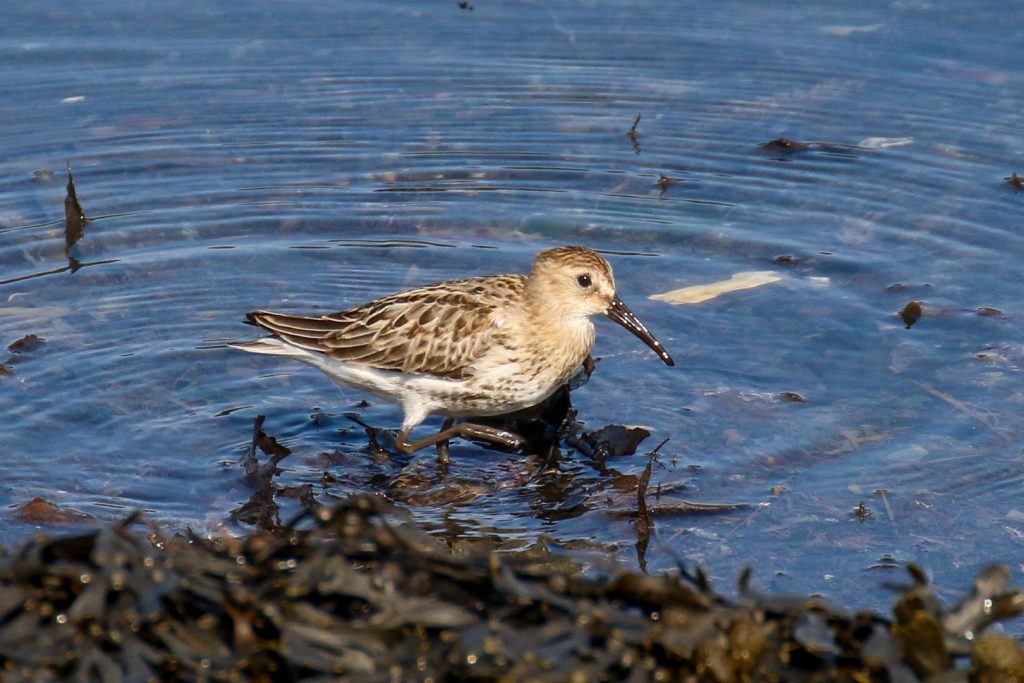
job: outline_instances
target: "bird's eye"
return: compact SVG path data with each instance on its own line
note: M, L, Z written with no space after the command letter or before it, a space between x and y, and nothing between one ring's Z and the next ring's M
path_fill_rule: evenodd
M590 276L587 274L582 274L577 276L576 280L580 287L589 288L592 284Z

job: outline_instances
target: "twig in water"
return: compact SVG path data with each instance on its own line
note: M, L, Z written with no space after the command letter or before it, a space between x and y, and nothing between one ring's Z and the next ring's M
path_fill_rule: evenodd
M875 493L881 498L887 514L891 522L895 522L895 520L891 505L889 500L888 493L887 489L878 489Z
M931 395L947 403L967 415L979 421L998 435L1005 441L1009 440L1007 436L998 430L990 418L947 393L941 391L927 383L917 381L915 384Z

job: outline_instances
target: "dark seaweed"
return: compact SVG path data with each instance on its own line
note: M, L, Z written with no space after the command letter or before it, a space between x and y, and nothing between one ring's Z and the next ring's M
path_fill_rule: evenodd
M1024 594L1009 585L1010 569L998 565L983 570L970 593L951 609L944 608L920 569L910 565L911 582L899 587L892 620L870 612L850 612L812 598L764 595L753 588L749 571L740 576L738 600L717 595L700 571L661 576L624 573L612 578L592 578L540 568L532 561L482 549L457 557L379 497L354 497L333 509L314 507L272 535L257 533L245 538L167 538L131 529L135 519L100 531L58 539L39 537L0 559L0 667L6 680L306 680L339 676L349 680L478 680L920 681L940 674L950 681L1009 681L1024 678L1024 647L1007 635L983 632L990 623L1022 614Z

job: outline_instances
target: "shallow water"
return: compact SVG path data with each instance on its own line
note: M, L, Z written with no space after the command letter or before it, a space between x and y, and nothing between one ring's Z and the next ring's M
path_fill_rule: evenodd
M447 480L438 476L431 451L406 459L376 457L349 412L377 428L397 426L400 410L337 388L304 365L232 352L224 344L253 336L240 320L252 308L339 309L397 290L453 276L524 271L539 248L583 243L610 255L622 296L675 355L672 369L613 323L599 322L598 371L572 399L586 425L637 424L653 432L637 454L608 461L616 473L640 476L650 451L665 438L650 479L662 502L744 503L747 509L712 515L661 515L644 559L651 572L669 569L679 557L700 561L721 584L751 564L761 588L819 593L852 604L887 605L877 587L902 561L920 562L950 599L991 559L1016 564L1024 537L1020 295L1024 196L1002 179L1023 166L1020 122L1024 77L1017 66L1024 14L1004 3L878 2L825 10L796 3L478 3L469 11L452 2L195 4L184 10L101 2L32 3L6 9L0 41L0 343L35 333L47 342L5 361L14 374L0 378L1 540L13 545L39 528L16 517L17 507L37 496L107 521L139 507L163 524L206 532L232 524L230 512L251 495L238 466L257 414L267 415L266 430L291 449L281 483L311 484L321 501L353 491L382 490L404 502L419 519L451 535L487 536L517 546L588 547L592 570L637 566L634 479L601 472L577 452L565 448L557 466L457 442ZM761 269L775 270L783 281L694 305L672 306L647 296ZM70 161L89 222L83 239L66 251L63 217L65 161ZM909 330L895 314L911 300L923 301L924 316ZM758 146L779 136L816 144L795 153ZM660 174L683 181L661 189Z

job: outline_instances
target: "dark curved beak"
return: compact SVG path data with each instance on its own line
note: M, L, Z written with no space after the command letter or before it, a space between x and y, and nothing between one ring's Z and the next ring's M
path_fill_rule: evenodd
M674 366L674 361L662 345L632 311L622 302L620 298L616 295L605 313L609 318L623 326L655 351L662 360L669 366Z

